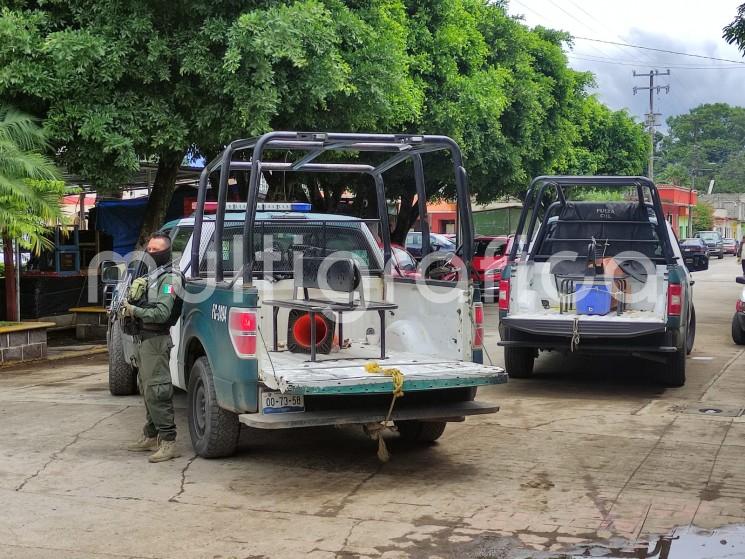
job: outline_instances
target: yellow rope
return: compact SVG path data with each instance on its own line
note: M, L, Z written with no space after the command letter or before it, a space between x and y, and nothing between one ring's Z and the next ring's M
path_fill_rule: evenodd
M380 374L392 377L393 387L393 394L394 398L398 398L404 395L403 389L404 379L403 373L398 368L393 368L383 369L378 363L373 361L365 364L364 367L367 372L373 374Z
M392 377L393 385L392 400L385 420L378 424L369 424L367 427L368 432L373 439L378 441L378 451L377 456L381 462L388 462L390 458L390 454L387 449L382 435L384 430L395 430L388 425L393 411L396 400L404 395L403 389L404 379L404 375L399 369L393 368L384 369L376 362L369 362L364 365L365 371L372 374L380 374Z

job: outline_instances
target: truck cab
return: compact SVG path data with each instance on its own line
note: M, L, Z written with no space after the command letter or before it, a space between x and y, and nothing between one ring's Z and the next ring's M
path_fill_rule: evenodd
M235 452L240 424L263 429L352 424L363 426L373 439L394 430L410 441L432 441L440 437L448 421L459 421L470 415L496 412L498 407L476 401L476 387L507 382L503 369L482 364L483 312L478 292L465 272L454 282L391 273L391 243L385 203L380 217L373 220L309 212L308 204L263 204L256 201L260 172L267 169L330 172L364 172L372 175L380 199L385 200L381 168L356 162L313 164L310 155L344 146L348 149L390 151L399 163L401 150L417 163L419 152L458 148L450 139L385 135L305 134L285 132L233 143L203 171L195 216L166 226L174 241L174 252L184 247L178 264L185 273L182 319L170 330L174 346L171 356L172 384L188 392L188 427L194 449L202 457L226 456ZM244 169L250 172L248 201L239 208L224 201L228 172ZM206 181L212 172L221 175L216 213L206 213ZM302 152L294 162L263 161L263 151L279 148ZM461 216L466 228L463 247L473 247L469 197L465 196ZM254 165L232 159L239 150L252 149ZM465 175L458 167L460 192L466 192ZM416 188L423 188L423 177L417 172Z

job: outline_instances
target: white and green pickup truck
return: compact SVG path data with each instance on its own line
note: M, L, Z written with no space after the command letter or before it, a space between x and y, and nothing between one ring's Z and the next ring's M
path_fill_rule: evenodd
M686 359L694 345L696 321L691 278L676 238L664 214L658 192L653 182L644 177L580 176L548 176L535 179L529 190L517 228L516 238L499 286L500 343L505 349L505 366L510 377L530 377L539 350L565 353L596 354L611 359L615 354L634 356L651 362L659 379L667 386L676 387L685 384Z
M186 276L182 317L171 330L174 346L170 359L173 385L188 392L188 421L193 448L202 457L228 456L236 451L240 424L263 429L360 424L372 434L394 427L408 441L433 441L441 435L448 421L462 421L466 416L497 412L499 407L475 400L477 387L507 382L503 369L482 364L483 308L467 271L473 249L473 230L466 176L457 146L451 139L437 136L274 132L255 139L235 141L202 172L196 215L164 226L172 236L176 260ZM444 150L451 152L459 198L460 250L464 270L459 281L404 277L391 272L391 247L383 173L397 164L412 161L414 187L425 192L421 154ZM260 174L267 171L363 173L374 182L382 210L378 220L361 220L345 216L308 213L305 204L262 204L257 202ZM136 392L136 371L132 366L133 345L112 316L109 339L112 393ZM250 173L248 200L242 207L225 202L228 174L243 170ZM220 173L217 204L206 202L207 180L212 173ZM358 153L346 163L338 156L326 162L315 162L329 151ZM360 161L365 153L388 154L373 165ZM265 154L282 150L282 161L265 160ZM248 150L252 162L235 159L236 153ZM287 151L298 154L286 161Z

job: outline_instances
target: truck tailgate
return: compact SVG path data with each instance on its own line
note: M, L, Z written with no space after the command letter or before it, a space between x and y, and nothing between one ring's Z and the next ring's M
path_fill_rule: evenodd
M291 394L350 394L381 393L390 391L392 386L391 377L383 374L370 374L365 369L365 364L375 360L383 369L398 368L404 375L404 391L452 388L507 383L507 375L502 368L454 360L428 359L422 355L391 352L386 360L378 360L365 358L351 359L327 359L314 362L306 361L307 356L302 356L303 361L298 361L295 354L272 354L274 370L264 368L261 380L268 388Z

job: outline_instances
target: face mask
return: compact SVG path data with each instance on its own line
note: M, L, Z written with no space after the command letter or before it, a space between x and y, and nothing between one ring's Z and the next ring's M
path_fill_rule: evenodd
M171 262L171 249L169 248L164 250L155 252L148 252L149 256L153 259L157 267L163 266Z

